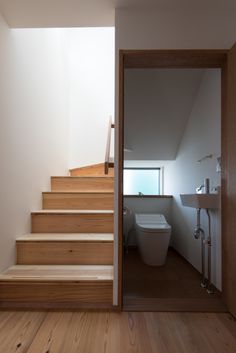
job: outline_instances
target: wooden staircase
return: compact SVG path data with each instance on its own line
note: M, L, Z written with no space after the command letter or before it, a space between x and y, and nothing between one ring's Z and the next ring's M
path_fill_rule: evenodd
M4 273L0 275L0 307L5 308L84 308L88 309L111 308L113 300L113 211L114 178L111 170L107 176L103 173L104 165L97 165L70 171L70 177L51 177L51 192L42 192L42 210L31 213L31 234L27 234L18 238L16 242L16 265L11 267Z

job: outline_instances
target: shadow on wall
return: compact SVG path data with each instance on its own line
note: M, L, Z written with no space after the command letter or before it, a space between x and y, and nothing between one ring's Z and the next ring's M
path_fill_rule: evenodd
M195 209L182 206L179 197L173 199L172 206L172 234L171 245L188 261L201 273L201 244L200 239L195 239L193 235L194 228L196 225L196 219L197 215ZM222 287L221 280L221 240L220 210L210 210L211 222L212 248L212 282L220 291ZM206 239L208 235L208 219L205 210L202 209L201 214L201 227L205 233Z
M196 213L194 209L184 207L181 205L180 196L178 196L173 198L172 205L172 211L171 209L172 217L171 216L172 224L172 231L171 244L175 249L177 251L189 261L193 260L191 257L193 251L196 253L194 266L199 270L201 265L200 242L193 243L193 230L196 223Z

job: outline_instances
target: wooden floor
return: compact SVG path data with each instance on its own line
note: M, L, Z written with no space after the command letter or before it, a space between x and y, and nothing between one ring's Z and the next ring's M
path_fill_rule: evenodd
M216 294L209 295L205 289L200 286L201 280L201 276L199 272L181 256L177 252L170 248L168 252L166 263L164 266L156 267L149 266L143 263L137 249L131 249L125 257L124 309L130 311L134 310L149 311L225 311L226 307L222 301L220 292L216 290Z
M0 351L6 353L115 353L236 353L236 322L230 314L196 313L136 313L126 312L120 313L96 312L0 312Z

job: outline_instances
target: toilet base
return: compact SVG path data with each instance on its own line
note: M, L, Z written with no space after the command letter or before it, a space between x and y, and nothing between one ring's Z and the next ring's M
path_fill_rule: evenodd
M164 216L160 214L135 214L136 228L136 232L139 250L144 263L150 266L163 266L165 263L168 249L170 241L171 231L171 227L166 221Z
M145 253L144 255L139 247L139 252L142 260L143 262L144 263L149 266L156 267L164 266L166 262L167 252L158 257L150 257L149 255L148 259Z

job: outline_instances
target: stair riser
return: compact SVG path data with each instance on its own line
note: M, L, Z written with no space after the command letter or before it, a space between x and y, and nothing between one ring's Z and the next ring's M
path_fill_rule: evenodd
M68 242L17 242L17 264L24 265L113 265L113 242Z
M25 282L0 282L0 307L2 302L34 302L41 303L39 302L56 303L75 303L73 302L84 304L94 303L101 304L103 303L108 304L112 304L112 281L103 281L97 282L93 281L87 282L68 282L70 283L62 282Z
M74 191L83 192L87 190L90 191L113 191L114 187L114 180L113 178L105 177L106 178L100 177L87 177L89 178L83 177L52 177L51 180L51 190L54 191Z
M113 194L84 194L62 193L43 193L43 209L66 209L89 210L110 210L114 208L114 199Z
M32 233L113 233L113 214L79 214L75 215L67 214L31 214L32 229Z

